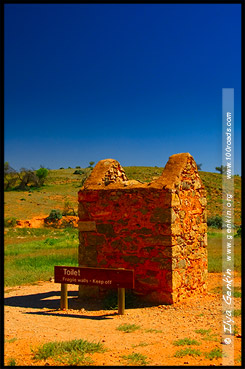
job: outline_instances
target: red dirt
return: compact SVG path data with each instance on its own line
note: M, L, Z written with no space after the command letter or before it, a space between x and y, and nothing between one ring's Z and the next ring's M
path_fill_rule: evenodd
M221 274L209 274L208 293L171 305L162 305L143 308L125 309L125 315L119 316L116 311L102 309L101 301L87 300L79 303L77 299L78 286L69 284L69 308L66 312L59 309L60 297L60 285L52 282L39 282L35 285L29 285L5 289L5 366L11 358L15 358L16 365L26 366L63 365L51 359L35 361L31 349L49 341L62 341L76 339L85 339L96 342L101 341L108 350L103 353L95 353L90 355L94 366L107 365L128 365L122 356L136 352L147 356L148 365L173 366L187 366L222 365L222 358L210 360L205 358L204 353L216 348L222 349L222 294L212 292L214 288L221 285ZM175 352L188 346L174 346L172 341L187 337L201 342L200 346L190 346L203 352L201 357L186 356L182 358L174 357ZM115 329L122 323L127 323L140 325L140 329L130 333L121 332ZM206 341L194 330L201 329L212 329L211 333L216 335L217 341ZM235 352L235 365L240 366L241 348L241 338L234 336ZM241 315L234 318L240 334L241 332ZM241 309L241 298L234 298L235 309ZM237 275L234 280L234 286L241 286L241 278ZM150 329L159 330L162 332L146 332ZM145 346L136 346L144 342ZM10 339L17 339L11 343Z
M40 228L45 226L45 218L49 217L47 216L49 215L41 215L39 216L33 217L32 219L28 220L18 220L17 223L16 228ZM78 217L76 216L64 216L59 220L57 221L56 226L57 228L62 227L62 223L66 222L71 224L74 226L73 227L77 228L78 224Z

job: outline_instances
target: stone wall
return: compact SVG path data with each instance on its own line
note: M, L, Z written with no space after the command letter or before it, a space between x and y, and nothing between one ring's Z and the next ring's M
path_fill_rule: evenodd
M129 181L121 165L115 160L109 159L100 161L96 166L78 194L79 236L79 265L115 268L126 268L135 270L135 293L147 300L159 303L173 303L193 294L203 292L206 288L207 266L206 201L204 188L198 173L196 164L190 153L171 155L161 176L147 185L136 181Z

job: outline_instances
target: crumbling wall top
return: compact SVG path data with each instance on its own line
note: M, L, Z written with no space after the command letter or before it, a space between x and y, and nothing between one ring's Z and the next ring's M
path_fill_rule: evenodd
M113 159L105 159L98 162L94 168L91 174L85 182L82 189L92 189L96 190L103 189L126 188L124 187L137 188L147 188L174 189L175 185L179 183L182 172L186 169L187 165L192 165L197 172L197 166L192 156L188 153L179 153L171 156L168 161L160 177L148 183L141 183L140 181L132 180L128 180L125 172L119 162Z

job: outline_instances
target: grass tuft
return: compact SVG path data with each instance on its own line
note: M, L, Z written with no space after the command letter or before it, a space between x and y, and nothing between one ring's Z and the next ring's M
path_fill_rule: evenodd
M188 355L193 356L201 356L201 354L200 350L193 349L188 347L188 348L183 349L176 351L175 355L173 356L180 358Z
M140 326L133 324L128 324L124 323L126 324L122 324L116 328L117 330L122 331L126 333L130 333L138 329L140 329Z
M216 338L216 334L211 334L211 329L199 329L194 331L196 332L194 333L198 333L202 335L203 336L202 339L206 341L218 341L217 336Z
M211 360L215 359L222 358L223 354L222 349L218 348L214 348L214 349L207 353L206 351L205 356L206 358Z
M145 332L148 333L163 333L163 331L162 330L152 329L146 329Z
M143 355L139 353L133 353L126 356L127 355L120 356L124 359L127 360L130 364L143 366L148 364L147 360L146 362L147 356Z
M16 366L17 364L15 359L14 358L10 358L8 361L8 366Z
M5 339L4 342L7 343L12 343L16 341L17 339L18 338L14 338L10 339Z
M150 345L151 343L142 342L138 343L140 344L132 345L132 348L139 347L144 347Z
M209 334L210 332L211 334L211 329L199 329L195 330L195 333L199 333L204 336L205 335Z
M67 365L76 365L83 364L87 363L88 364L92 363L91 359L83 356L86 354L89 354L97 352L104 352L105 350L104 346L100 342L96 343L94 342L90 342L86 340L79 339L79 340L64 341L58 342L50 342L46 343L39 347L33 352L35 360L43 360L47 359L51 357Z
M194 339L184 338L185 339L180 339L173 342L173 345L177 346L192 345L200 345L202 344Z
M233 295L235 298L241 298L242 296L241 290L240 292L235 286L234 290Z

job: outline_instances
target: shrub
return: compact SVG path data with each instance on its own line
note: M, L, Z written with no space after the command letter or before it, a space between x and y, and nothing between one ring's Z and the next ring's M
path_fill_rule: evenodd
M219 173L220 171L220 174L226 174L227 172L227 166L220 165L222 166L218 167L215 167L215 171L216 169Z
M49 223L56 222L62 218L62 214L60 210L59 209L57 210L53 209L53 211L52 209L49 215L46 219L47 222Z
M16 184L16 183L18 179L18 174L15 169L10 166L8 162L5 162L4 165L4 190L9 190L13 189Z
M74 174L76 174L80 175L84 173L84 171L80 169L81 170L76 170L72 173Z
M9 217L11 218L5 218L4 221L4 227L14 227L17 223L17 218L13 217Z
M208 218L207 223L208 226L219 229L222 229L223 223L222 217L218 215L215 215L215 216Z
M72 220L70 220L62 219L62 221L60 227L63 228L74 228L76 227Z
M64 216L71 215L75 216L76 214L75 210L74 210L73 206L70 201L65 201L63 210L62 215Z
M236 233L234 237L241 237L241 233L242 231L241 226L240 224L239 228L238 228Z

